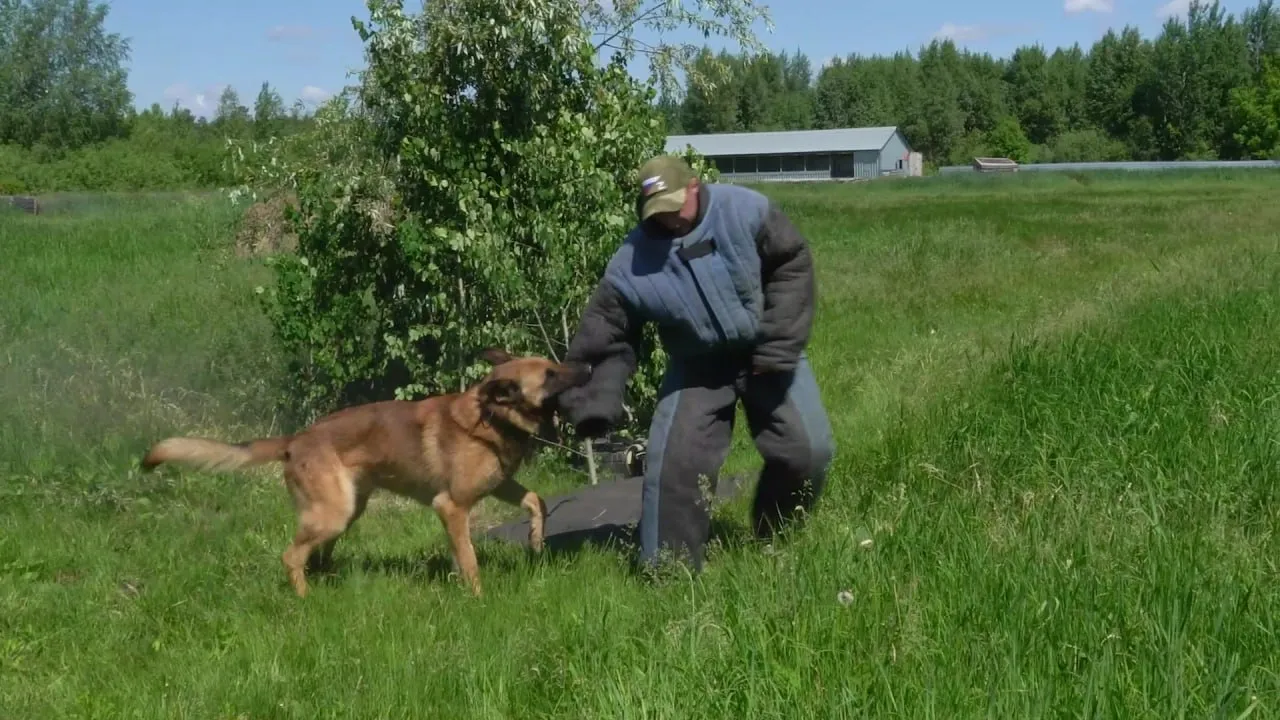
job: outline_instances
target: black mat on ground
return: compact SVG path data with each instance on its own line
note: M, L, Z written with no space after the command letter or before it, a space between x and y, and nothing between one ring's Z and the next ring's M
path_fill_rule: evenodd
M640 518L642 477L630 478L588 486L564 495L544 498L548 513L544 527L545 546L552 550L577 548L586 543L603 544L618 543L629 546L635 543L634 532ZM486 530L485 536L527 546L530 520L526 517ZM730 476L719 479L713 504L718 506L738 495L744 483L742 476Z

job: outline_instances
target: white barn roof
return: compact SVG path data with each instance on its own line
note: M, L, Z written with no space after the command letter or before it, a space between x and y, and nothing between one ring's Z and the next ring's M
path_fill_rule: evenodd
M896 126L790 131L748 132L669 136L666 141L666 152L681 153L689 144L702 156L728 156L819 153L881 150L897 130Z

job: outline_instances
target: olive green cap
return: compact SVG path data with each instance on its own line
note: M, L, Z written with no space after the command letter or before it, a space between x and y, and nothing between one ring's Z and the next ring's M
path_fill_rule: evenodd
M640 186L640 205L639 216L642 221L657 213L679 211L684 204L687 194L686 185L697 176L690 166L681 157L667 154L654 157L641 166L639 174Z

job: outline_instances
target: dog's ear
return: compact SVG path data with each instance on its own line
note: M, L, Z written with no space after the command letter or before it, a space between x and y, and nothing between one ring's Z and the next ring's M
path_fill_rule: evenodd
M481 352L481 358L492 365L495 366L501 365L514 359L512 355L503 349L497 348L487 348Z
M486 403L502 405L510 404L521 396L521 389L517 381L507 378L499 378L485 383L480 390L481 399Z

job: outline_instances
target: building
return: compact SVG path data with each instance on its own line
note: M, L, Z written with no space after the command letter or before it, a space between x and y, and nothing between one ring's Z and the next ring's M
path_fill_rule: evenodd
M727 182L801 181L810 180L871 179L887 175L920 175L919 154L912 152L905 138L896 126L883 127L790 131L751 132L668 136L666 143L666 151L680 153L690 146L713 163L721 173L721 180Z

